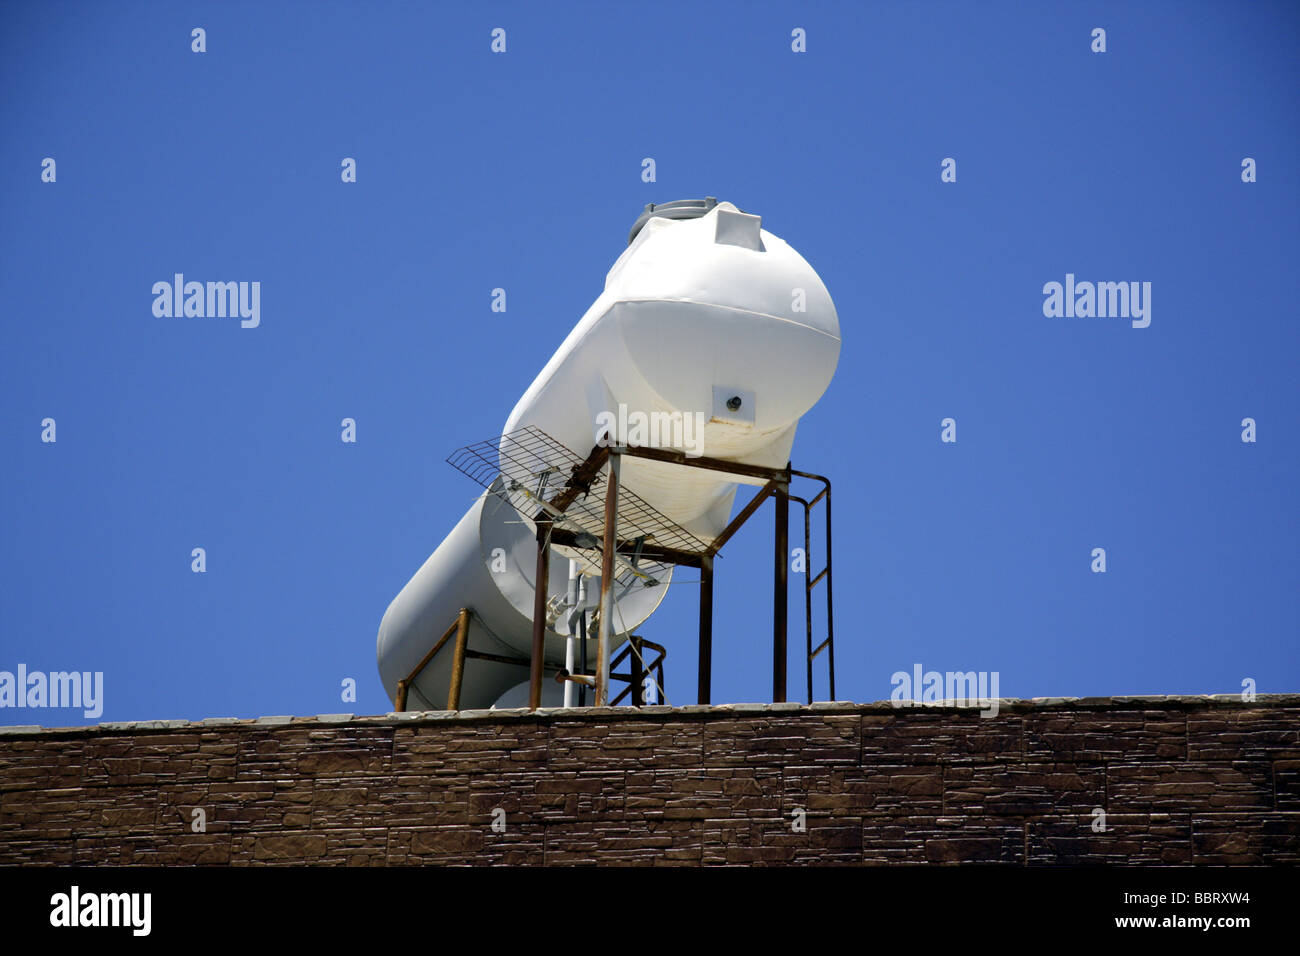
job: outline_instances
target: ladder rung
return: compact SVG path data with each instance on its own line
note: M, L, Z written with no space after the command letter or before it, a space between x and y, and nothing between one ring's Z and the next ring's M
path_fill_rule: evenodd
M808 588L810 589L815 586L822 578L826 576L830 569L829 565L821 572L809 583Z
M827 637L812 653L810 659L815 659L821 652L824 649L831 643L831 638Z

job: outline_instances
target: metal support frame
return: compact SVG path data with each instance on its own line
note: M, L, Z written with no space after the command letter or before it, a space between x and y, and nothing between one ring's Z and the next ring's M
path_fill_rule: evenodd
M805 571L805 620L808 699L813 701L813 662L823 651L827 652L830 698L835 699L830 481L822 476L792 469L753 465L656 448L597 445L583 458L539 429L531 426L455 451L447 461L532 520L537 527L537 560L531 653L528 660L476 652L467 647L469 609L461 610L464 631L457 642L449 707L458 707L465 660L476 658L529 667L529 708L540 707L545 648L550 547L555 546L585 550L593 566L597 532L604 536L599 544L601 581L595 674L587 674L588 615L583 612L580 628L583 656L577 675L562 671L562 679L580 683L580 703L585 703L586 687L594 688L596 705L608 704L610 675L609 642L614 626L613 593L619 552L639 561L700 568L698 702L710 704L714 597L714 557L770 496L776 500L773 548L773 700L787 699L787 645L789 530L789 501L794 500L804 508L804 559L811 561L811 511L824 497L826 566L814 576L810 565ZM762 482L760 489L712 542L705 542L672 521L629 489L622 488L619 478L620 460L625 456L723 473ZM825 579L827 637L814 648L812 641L812 590ZM453 625L412 673L398 685L398 710L405 709L407 691L417 675L449 640L457 625ZM794 478L817 480L825 487L809 501L789 492ZM552 497L546 498L546 478L567 471L570 477ZM604 508L584 500L597 487L607 466ZM530 474L540 479L535 489L519 479ZM618 528L621 520L631 540L619 539Z
M520 666L527 666L529 662L522 659L475 651L468 647L468 639L470 619L473 612L468 608L462 608L451 625L409 674L398 682L395 706L397 712L405 712L411 685L454 635L452 670L447 703L447 710L459 710L460 700L465 664L468 659L481 659Z
M530 709L540 707L545 643L550 545L577 546L577 533L556 524L567 508L589 489L603 467L608 466L605 492L600 591L595 674L591 677L596 707L609 705L609 644L614 624L613 592L618 551L635 551L644 559L700 568L698 702L710 704L711 692L714 558L769 496L775 499L775 525L773 547L773 701L787 700L789 503L792 498L805 508L805 556L811 546L810 509L825 497L827 567L813 579L805 578L805 611L808 694L811 703L813 660L824 650L828 651L831 698L835 698L831 577L830 482L825 477L792 469L789 464L780 469L701 457L688 457L682 452L652 448L596 446L580 465L575 465L567 485L533 518L537 526L538 555L530 668ZM765 483L744 508L702 552L618 539L620 464L623 455L761 480ZM827 637L816 649L812 647L811 590L825 576L827 585ZM790 494L790 484L796 476L821 481L825 488L810 501ZM630 687L634 702L641 700L641 687ZM587 676L565 675L563 679L587 682ZM638 660L630 677L637 677Z
M787 694L788 538L789 502L792 498L805 506L805 559L811 543L810 508L826 498L826 567L813 579L808 568L805 580L805 613L809 698L812 702L812 668L814 659L824 650L828 653L830 696L835 697L833 637L833 600L831 586L832 553L831 540L830 481L823 476L792 469L789 463L783 470L704 457L690 457L679 451L640 447L627 447L619 450L629 456L763 480L765 484L708 547L706 553L689 561L675 561L672 555L661 555L659 559L701 568L700 599L698 704L711 703L713 584L713 559L769 496L775 499L773 631L773 701L784 702ZM811 590L824 576L827 584L827 637L816 649L812 648ZM796 477L820 481L824 487L810 502L789 493L790 483Z

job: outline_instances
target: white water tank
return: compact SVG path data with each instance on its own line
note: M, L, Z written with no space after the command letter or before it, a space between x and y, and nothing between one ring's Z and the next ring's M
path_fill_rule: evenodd
M793 248L730 203L707 200L649 206L634 228L628 247L609 270L603 290L511 411L503 435L533 426L584 458L602 437L780 469L789 461L797 422L820 398L834 374L840 350L839 323L830 295L813 269ZM479 651L526 660L530 654L536 546L532 521L490 491L475 503L393 601L379 626L378 649L380 673L389 696L465 606L474 610L468 646ZM621 484L699 538L711 540L729 521L737 485L733 476L624 457ZM467 708L513 703L528 666L470 659L466 666L460 706ZM670 569L651 588L636 579L617 590L611 653L654 611L668 589ZM445 708L452 656L450 646L439 653L411 687L407 709ZM551 678L564 661L567 609L547 631L545 696L559 694ZM553 551L547 594L562 603L568 585L568 558ZM500 481L535 482L535 477L502 457ZM598 578L587 586L589 608L597 603Z

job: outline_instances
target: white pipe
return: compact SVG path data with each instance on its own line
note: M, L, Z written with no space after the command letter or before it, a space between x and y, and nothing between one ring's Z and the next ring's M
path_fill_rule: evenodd
M569 565L568 600L571 615L578 607L579 598L580 566L576 560L570 559ZM576 644L577 638L574 632L574 628L570 626L566 637L565 668L569 674L573 674L575 669ZM575 707L577 686L573 681L565 681L564 688L564 708Z

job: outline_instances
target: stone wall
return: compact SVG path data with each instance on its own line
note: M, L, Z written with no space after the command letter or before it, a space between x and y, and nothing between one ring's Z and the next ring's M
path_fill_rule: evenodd
M1003 701L998 716L986 718L973 709L844 704L473 712L115 724L73 729L0 728L0 864L563 864L592 862L649 864L852 863L991 861L1013 864L1088 863L1300 863L1300 695L1274 695L1247 704L1230 697L1168 697Z

